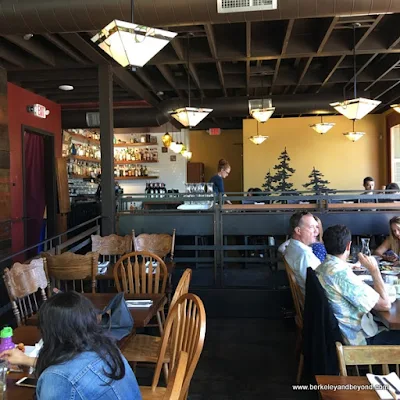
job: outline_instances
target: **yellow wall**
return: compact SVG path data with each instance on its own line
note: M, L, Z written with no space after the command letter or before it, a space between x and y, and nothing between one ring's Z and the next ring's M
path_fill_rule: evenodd
M242 191L243 168L242 157L242 130L223 130L219 136L210 136L208 132L203 130L197 131L190 131L190 149L193 153L192 162L203 162L205 165L205 180L208 181L211 177L217 173L217 167L218 161L222 158L228 160L231 165L231 174L224 180L225 192L238 192Z
M290 164L296 171L290 180L296 190L305 190L302 185L310 180L308 176L314 166L324 174L324 179L330 181L329 187L336 189L362 189L362 182L364 177L371 176L376 180L377 187L387 184L384 158L386 151L386 146L383 115L369 115L356 122L356 130L366 132L365 136L355 143L349 141L342 133L352 130L352 121L342 116L324 117L325 122L333 122L337 124L326 134L321 136L308 126L319 121L318 117L287 118L271 119L264 124L259 124L259 133L270 137L261 145L254 145L248 138L257 134L257 122L253 119L247 119L243 121L243 144L244 188L255 187L261 187L264 182L264 177L269 168L274 173L273 166L278 164L278 156L286 147L291 160Z

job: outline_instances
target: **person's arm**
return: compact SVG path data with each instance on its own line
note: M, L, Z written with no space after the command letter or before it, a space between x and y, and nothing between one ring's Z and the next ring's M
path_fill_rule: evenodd
M18 365L31 367L35 367L37 358L28 356L20 350L16 348L13 349L4 351L0 354L0 358L2 359L6 359L10 364L14 365Z
M359 252L359 260L364 267L367 268L372 277L373 281L374 289L379 295L379 299L373 308L378 311L388 311L391 307L391 303L388 295L386 291L382 277L377 263L374 257L366 256Z
M384 240L384 241L374 252L374 254L380 256L388 261L396 261L394 260L398 258L395 257L395 259L391 259L395 256L386 256L383 254L389 250L390 250L390 242L389 238L388 238Z

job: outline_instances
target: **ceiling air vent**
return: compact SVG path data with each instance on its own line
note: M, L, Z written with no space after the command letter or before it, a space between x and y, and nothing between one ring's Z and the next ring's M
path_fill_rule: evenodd
M252 11L269 10L273 10L277 9L277 0L217 0L217 5L218 13L246 12Z
M87 112L86 115L86 122L88 127L99 127L100 125L100 113L98 112Z

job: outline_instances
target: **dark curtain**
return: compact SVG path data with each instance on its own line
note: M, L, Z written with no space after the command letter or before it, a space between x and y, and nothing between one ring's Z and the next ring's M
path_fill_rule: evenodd
M28 132L24 132L25 154L25 195L26 215L27 221L26 226L27 230L26 235L28 246L34 245L40 241L41 229L42 229L44 212L46 203L45 198L45 182L44 159L44 140L43 136Z

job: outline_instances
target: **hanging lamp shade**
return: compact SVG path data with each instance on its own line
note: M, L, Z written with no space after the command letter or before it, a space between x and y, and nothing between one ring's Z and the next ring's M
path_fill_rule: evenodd
M123 67L129 66L138 67L142 67L168 44L177 34L177 33L136 24L124 21L114 20L94 36L92 37L92 41Z
M269 136L261 135L260 136L258 129L259 122L257 120L257 135L251 136L249 138L250 141L255 144L258 145L262 144L263 142L269 138Z
M190 160L192 157L192 152L187 150L183 150L181 153L183 157L184 157L188 160Z
M353 120L353 131L344 133L343 134L346 138L353 142L355 142L362 138L365 134L364 132L356 131L355 128L355 120Z
M172 137L168 132L162 136L162 141L165 147L169 148L171 145L172 141Z
M394 104L389 107L393 108L396 112L400 113L400 104Z
M257 135L249 137L249 140L253 143L257 145L259 145L263 143L263 142L269 138L269 136L260 135Z
M343 133L344 136L348 139L353 142L355 142L362 138L365 134L364 132L358 132L355 131L351 132Z
M324 134L328 132L334 125L335 127L335 123L325 123L324 124L322 114L320 123L318 123L310 125L308 125L318 133L320 134Z
M342 102L336 102L330 104L334 109L349 119L354 120L358 119L359 120L376 108L382 101L373 100L364 98L357 98L350 100L346 100Z
M249 100L248 104L249 106L249 111L250 115L260 123L264 123L271 117L275 110L275 107L272 107L272 100L270 99L256 99L252 100Z
M357 96L357 79L356 56L356 29L362 27L358 21L353 24L353 64L354 98L350 100L345 100L341 102L335 102L330 104L334 109L343 115L347 118L352 120L361 119L366 115L376 108L382 101L373 100Z
M328 132L335 124L333 123L319 123L311 125L310 126L310 127L320 134L324 134Z
M213 109L207 108L185 107L184 108L180 108L170 112L171 116L179 122L185 127L194 127L196 126L213 111Z

